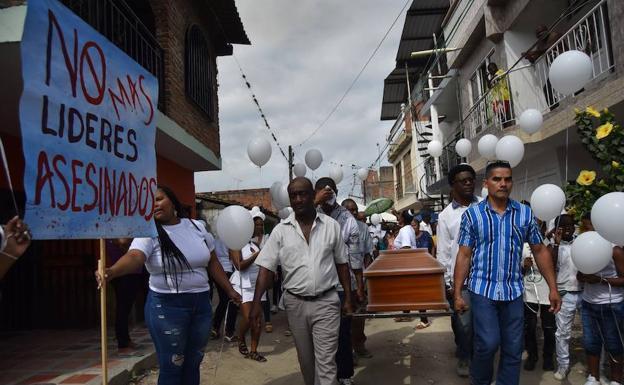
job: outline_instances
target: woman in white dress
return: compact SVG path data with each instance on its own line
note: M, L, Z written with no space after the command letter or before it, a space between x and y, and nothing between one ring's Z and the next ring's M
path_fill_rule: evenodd
M261 212L253 210L252 215L254 223L254 232L252 238L240 251L230 250L230 258L235 269L230 279L233 287L243 297L240 309L243 316L239 323L239 342L238 344L239 352L247 358L260 362L267 362L266 358L259 354L257 351L260 335L260 330L255 331L251 329L251 342L250 349L247 348L246 341L246 336L247 332L250 328L249 321L249 315L254 296L257 276L260 268L254 263L261 249L264 245L268 237L264 235L264 223L265 215Z

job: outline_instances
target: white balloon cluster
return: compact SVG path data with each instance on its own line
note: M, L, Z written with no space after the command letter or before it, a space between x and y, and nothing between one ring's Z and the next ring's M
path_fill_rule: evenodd
M240 250L249 240L253 234L254 225L251 212L241 206L234 205L227 207L220 212L216 224L216 230L219 237L229 249L236 250Z

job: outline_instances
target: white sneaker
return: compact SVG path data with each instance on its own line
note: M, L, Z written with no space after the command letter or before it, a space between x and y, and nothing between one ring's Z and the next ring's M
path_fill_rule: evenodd
M567 377L568 373L568 368L563 367L559 367L555 373L554 374L554 378L559 381L561 381L565 379Z
M592 375L588 375L587 380L584 385L601 385L599 381L594 377Z
M276 314L278 311L278 307L276 305L272 305L270 309L270 311L272 314Z
M622 385L620 382L612 381L611 380L610 385Z
M338 381L340 385L355 385L355 383L352 379L348 378L344 379L339 379Z

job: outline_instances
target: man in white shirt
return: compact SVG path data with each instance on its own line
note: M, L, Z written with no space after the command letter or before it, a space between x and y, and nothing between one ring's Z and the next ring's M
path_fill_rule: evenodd
M429 233L429 235L433 235L433 233L431 225L431 213L428 211L423 211L421 215L420 214L421 220L419 225L420 231L425 231Z
M447 293L447 297L452 308L454 307L453 300L453 278L456 255L459 249L458 241L461 218L464 212L471 206L479 202L474 193L476 173L472 167L466 164L460 164L451 169L448 175L448 179L451 189L453 200L438 216L437 235L437 259L446 269L444 276ZM467 377L469 373L469 363L472 353L472 331L471 316L468 311L461 314L454 313L451 318L451 324L455 336L456 354L458 361L456 370L458 375L462 377ZM464 286L462 296L465 301L469 301L468 289Z
M339 224L329 216L317 212L314 206L314 191L311 182L305 178L296 178L288 185L289 201L295 213L275 227L255 263L260 266L250 318L251 326L260 330L262 317L261 297L273 282L273 277L280 263L283 273L284 302L290 329L294 338L301 370L306 385L335 385L337 372L335 358L338 345L338 333L341 315L339 297L335 287L340 283L345 290L345 300L341 309L346 315L351 313L351 287L346 246L342 238Z

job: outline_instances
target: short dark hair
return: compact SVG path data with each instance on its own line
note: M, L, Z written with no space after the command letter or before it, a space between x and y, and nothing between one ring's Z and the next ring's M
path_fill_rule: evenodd
M401 216L403 219L404 223L409 224L411 223L414 217L410 214L409 210L405 210L401 212Z
M575 221L573 216L568 214L562 214L555 218L555 224L557 224L557 226L561 226L563 224L575 224Z
M335 182L332 178L326 177L322 177L316 181L315 188L316 191L320 190L328 186L336 193L337 192L337 188Z
M449 172L448 175L448 181L449 185L453 185L455 177L460 173L463 172L469 172L474 176L472 177L476 178L476 173L474 169L469 165L465 163L463 163L453 167Z
M491 176L491 172L495 169L502 168L506 168L510 170L512 169L512 168L509 162L501 160L495 160L487 165L486 168L485 173L485 177L486 179L490 177Z
M344 199L341 203L342 207L343 206L347 203L351 203L357 206L357 204L354 200L350 198L348 198Z

